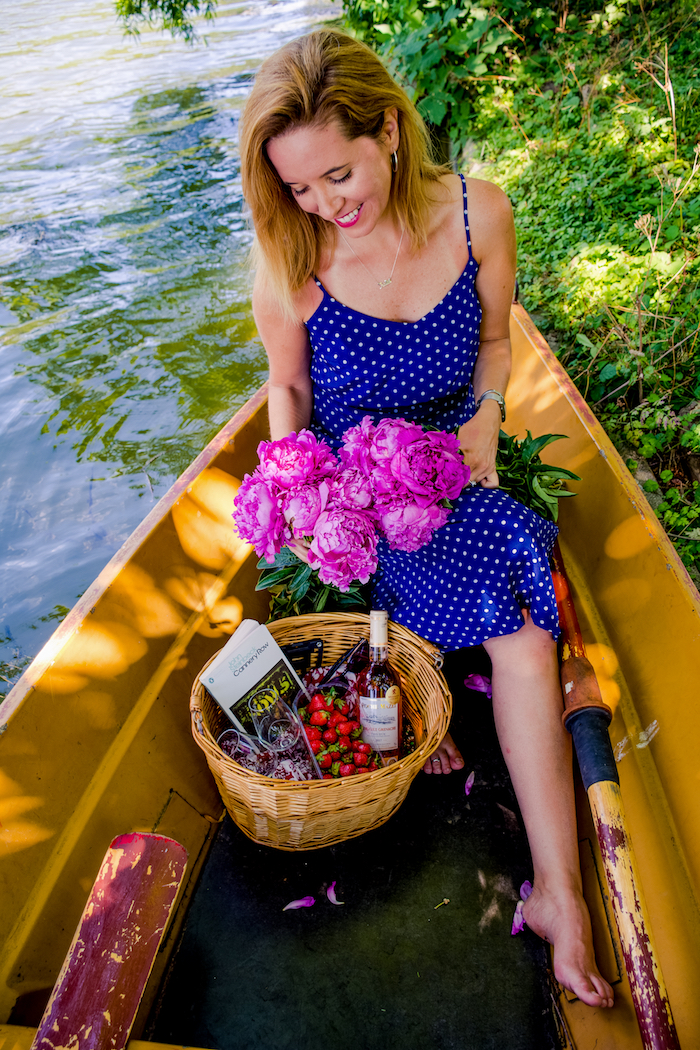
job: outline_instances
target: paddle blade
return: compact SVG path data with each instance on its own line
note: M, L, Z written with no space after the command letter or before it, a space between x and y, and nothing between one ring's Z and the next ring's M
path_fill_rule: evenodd
M32 1044L32 1050L56 1050L67 1047L73 1050L122 1050L125 1046L185 871L187 852L178 842L162 836L136 833L116 837L107 851L47 1007Z

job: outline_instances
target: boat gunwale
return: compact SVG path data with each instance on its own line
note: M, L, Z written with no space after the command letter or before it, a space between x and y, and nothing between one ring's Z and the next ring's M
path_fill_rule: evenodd
M105 594L120 572L171 512L173 507L197 478L227 447L232 440L265 405L269 383L265 382L219 431L169 488L119 548L71 609L17 681L0 705L0 740L21 705L73 635L81 626L96 604Z

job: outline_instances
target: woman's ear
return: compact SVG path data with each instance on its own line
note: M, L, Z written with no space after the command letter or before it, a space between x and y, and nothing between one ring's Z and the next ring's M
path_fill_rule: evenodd
M383 130L384 139L391 153L395 152L398 148L400 138L399 127L398 110L394 107L385 110Z

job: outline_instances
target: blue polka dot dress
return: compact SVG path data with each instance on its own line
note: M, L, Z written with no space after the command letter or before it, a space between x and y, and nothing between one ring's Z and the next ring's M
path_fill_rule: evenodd
M529 607L534 622L557 638L559 627L548 557L557 533L557 527L498 490L485 489L478 485L466 489L456 501L446 524L435 533L431 542L416 552L392 551L382 538L379 543L379 569L372 579L374 607L388 609L390 617L446 650L477 645L490 638L513 633L524 624L520 608ZM312 350L311 372L314 396L311 430L337 450L346 431L368 414L376 421L384 417L401 418L450 431L471 417L475 410L472 377L479 345L481 310L474 285L478 266L471 253L465 182L463 176L464 212L469 259L464 271L440 303L416 323L387 321L352 310L332 298L319 282L324 299L307 323Z

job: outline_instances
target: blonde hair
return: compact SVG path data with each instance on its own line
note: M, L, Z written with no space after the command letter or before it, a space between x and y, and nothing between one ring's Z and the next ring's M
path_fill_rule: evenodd
M400 135L397 153L397 169L392 179L392 202L397 217L407 231L413 251L426 244L429 210L435 199L430 189L447 169L432 162L429 136L424 122L402 88L393 80L377 56L365 45L340 32L323 28L287 44L263 63L245 107L240 134L240 146L243 194L250 207L257 241L253 257L285 317L294 317L293 297L318 270L323 253L334 249L337 231L330 223L301 209L267 157L267 142L294 128L311 125L323 127L335 119L348 140L364 136L380 139L387 109L397 109Z

